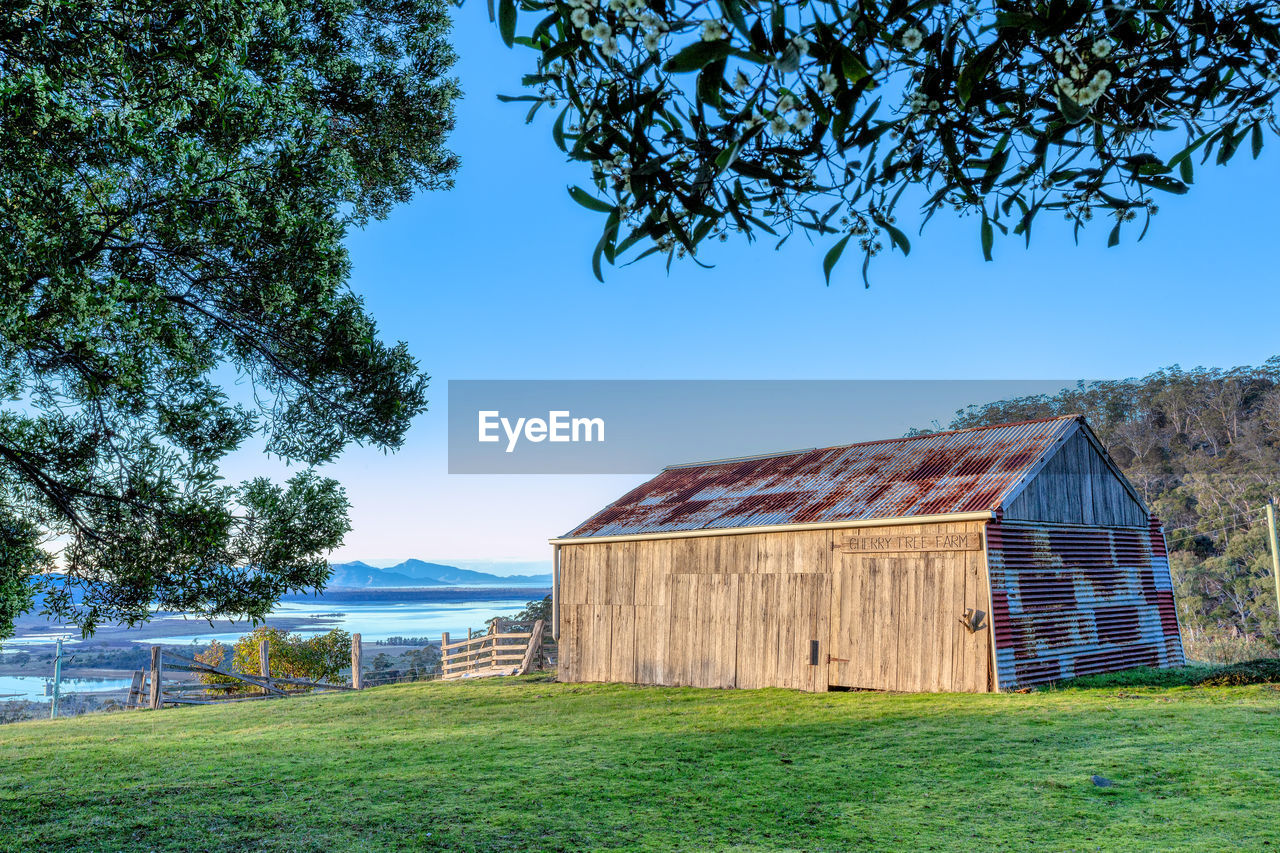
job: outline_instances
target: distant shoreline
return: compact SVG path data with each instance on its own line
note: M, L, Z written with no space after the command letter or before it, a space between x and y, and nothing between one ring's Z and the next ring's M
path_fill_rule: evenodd
M515 599L536 600L551 594L551 587L486 587L470 587L349 588L331 588L316 594L289 594L281 600L290 602L307 601L357 602L368 601L488 601Z

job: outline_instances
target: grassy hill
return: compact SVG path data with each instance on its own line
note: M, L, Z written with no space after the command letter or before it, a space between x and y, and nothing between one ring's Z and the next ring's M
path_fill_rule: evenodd
M1275 685L1233 687L1113 688L1002 695L804 694L780 690L732 691L559 684L531 679L397 686L350 694L223 706L108 715L0 727L0 850L230 850L295 851L680 849L1167 850L1259 849L1280 844L1280 695ZM1093 784L1095 773L1115 782L1108 788Z

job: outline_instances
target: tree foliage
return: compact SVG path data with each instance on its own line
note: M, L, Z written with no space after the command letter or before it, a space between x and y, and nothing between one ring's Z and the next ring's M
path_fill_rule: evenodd
M215 640L206 651L195 657L202 662L222 669L227 664L233 671L253 675L261 674L259 644L264 639L268 644L268 660L270 674L275 677L332 681L350 664L351 635L344 630L334 629L324 634L308 638L273 627L263 625L238 640L232 645L230 662L226 661L227 649ZM200 677L205 684L238 684L238 689L251 692L258 689L229 677L204 672Z
M1273 101L1280 84L1280 10L1270 1L1157 0L1140 4L1080 0L501 0L497 22L504 41L536 50L536 68L523 81L537 93L507 99L531 101L530 120L542 105L558 108L552 136L571 159L590 164L596 193L572 187L573 198L608 217L592 263L596 274L634 248L636 254L694 255L706 240L737 234L785 239L798 228L828 242L827 277L852 240L867 262L887 245L909 253L911 242L898 218L903 202L920 207L920 227L940 210L972 217L983 254L991 260L996 234L1014 234L1029 242L1034 220L1044 212L1066 217L1078 230L1095 217L1109 222L1109 244L1119 242L1127 222L1144 234L1161 195L1187 193L1198 163L1225 163L1243 149L1258 157L1267 131L1277 132Z
M31 546L58 551L58 573L37 576L49 612L90 632L104 618L136 624L156 608L207 615L262 618L283 592L324 584L329 572L324 556L347 532L346 499L338 485L305 469L282 487L260 478L237 486L219 482L218 460L256 435L276 456L308 467L330 461L353 441L393 450L425 403L425 378L403 344L384 344L360 299L349 291L344 235L423 188L447 186L457 161L443 146L456 94L443 0L241 0L195 5L156 0L40 0L5 4L0 20L0 637L22 604L27 579L49 565ZM222 386L232 379L241 387L232 400Z
M1138 379L1086 383L1053 396L1026 397L973 407L959 412L951 427L958 428L1068 414L1084 414L1123 471L1165 525L1183 629L1228 628L1245 635L1265 638L1273 647L1280 646L1280 627L1263 511L1267 500L1280 500L1280 355L1258 367L1182 370L1177 365Z

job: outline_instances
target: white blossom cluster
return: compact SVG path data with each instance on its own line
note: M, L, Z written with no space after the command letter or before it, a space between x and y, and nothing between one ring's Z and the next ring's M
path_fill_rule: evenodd
M812 124L813 115L810 110L800 105L792 94L785 90L779 90L775 93L776 99L773 109L769 111L770 115L762 114L758 109L753 112L752 123L756 125L767 123L769 132L775 136L782 136L792 132L803 132Z
M1054 58L1058 66L1066 71L1057 81L1057 87L1062 94L1081 106L1089 106L1100 99L1112 81L1113 76L1110 70L1102 68L1090 75L1089 63L1084 59L1079 59L1061 47L1055 51ZM1100 39L1094 42L1089 52L1091 56L1101 60L1109 56L1112 50L1111 41Z
M569 22L578 29L582 40L598 45L606 57L616 56L620 50L616 33L602 14L602 0L564 0L571 9ZM607 9L616 15L618 23L624 28L637 30L640 42L648 52L657 52L662 46L663 35L668 31L666 23L657 15L647 10L644 0L607 0Z

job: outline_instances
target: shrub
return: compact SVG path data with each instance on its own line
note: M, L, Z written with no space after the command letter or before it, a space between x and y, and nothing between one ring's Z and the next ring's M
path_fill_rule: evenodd
M267 640L270 675L280 677L326 681L336 678L350 662L351 634L338 628L325 634L307 638L269 626L260 626L237 641L232 647L231 670L251 675L260 674L259 642ZM215 641L204 654L197 655L197 659L210 665L225 668L226 647ZM205 672L200 678L207 684L227 683L235 680ZM239 681L242 689L255 689Z

